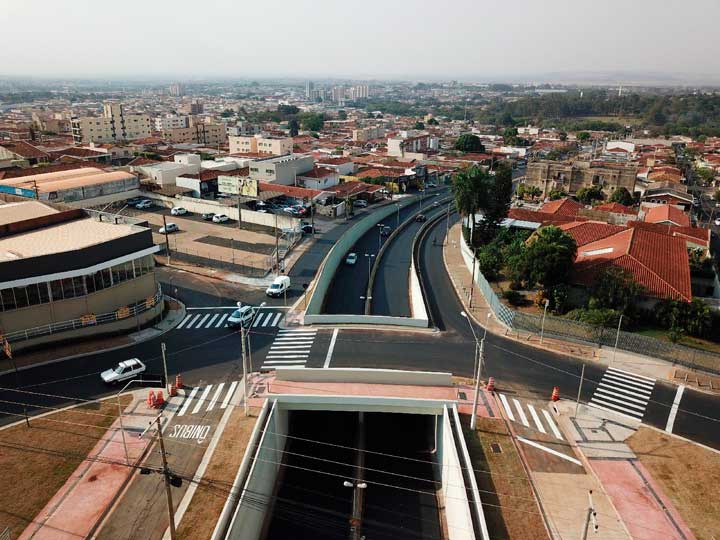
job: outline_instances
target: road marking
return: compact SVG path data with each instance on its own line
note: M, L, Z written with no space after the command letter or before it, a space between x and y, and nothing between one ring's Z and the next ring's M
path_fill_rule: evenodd
M313 344L297 344L286 343L282 344L275 344L271 345L270 350L276 349L280 350L303 349L310 350Z
M313 343L314 337L305 338L285 337L279 337L274 340L274 342L285 343Z
M526 444L566 460L577 465L582 467L582 463L578 460L574 458L550 448L544 446L534 442L526 439L518 435L516 439Z
M614 374L610 373L606 373L603 378L608 378L614 384L621 385L629 389L633 389L639 392L645 392L650 393L655 385L649 385L643 381L632 381L624 377Z
M521 421L523 425L527 426L525 427L530 427L529 424L527 417L523 409L521 404L517 399L513 398L513 401L515 405Z
M268 354L266 358L269 359L290 358L308 358L308 354Z
M280 332L278 336L278 338L312 338L316 337L316 333L286 333Z
M255 327L256 327L259 325L260 321L263 317L263 314L259 314L261 315L256 316L252 326Z
M230 315L228 314L223 314L220 318L218 322L215 327L216 328L220 327L228 316Z
M610 395L605 392L600 392L598 389L592 399L594 400L598 399L604 401L610 401L614 402L619 403L624 406L631 408L636 409L641 412L645 410L645 406L638 405L633 403L626 402L625 396L620 396L624 399L619 399Z
M598 386L602 387L606 387L611 389L617 392L620 392L632 396L636 396L640 395L641 397L648 398L651 394L651 390L640 390L630 389L630 387L614 381L608 382L601 382Z
M198 401L191 414L194 414L198 412L202 406L213 385L208 385L205 389Z
M208 317L210 317L210 314L206 314L200 321L197 326L196 329L198 329L202 327Z
M176 329L180 329L191 319L193 315L192 314L188 314L183 320L176 328Z
M201 316L201 314L196 314L186 327L186 329L190 329L192 327L196 320L200 318Z
M679 406L681 400L685 389L685 385L680 385L677 390L675 398L673 402L666 426L666 430L669 434L673 432L674 424L677 413Z
M220 314L214 314L205 327L206 328L210 328L215 320L219 315Z
M655 379L649 377L626 371L616 368L608 367L608 371L621 373L635 379L637 378L646 380L654 385Z
M510 420L515 422L515 418L507 399L504 394L499 394L502 403Z
M277 313L275 318L272 323L271 326L277 326L278 323L282 316L282 313Z
M268 313L268 314L263 324L262 323L262 327L266 327L271 319L273 318L273 313Z
M535 409L532 404L528 404L528 408L539 431L543 432L541 433L546 433L546 431Z
M226 409L237 387L238 383L238 381L233 381L227 393L225 398L222 403L220 407L222 409Z
M549 412L543 408L542 412L554 435L558 439L563 440L562 435Z
M304 364L307 362L304 360L275 360L269 361L265 360L264 364L269 365L279 365L286 364L290 365L295 364Z
M194 387L190 393L186 398L184 403L182 407L178 413L178 416L183 416L187 410L192 400L199 389L199 387Z
M209 433L211 426L207 425L191 425L177 424L173 426L173 430L169 436L173 438L196 439L199 445L203 443Z
M611 389L598 387L595 393L601 397L606 396L613 396L616 398L622 398L621 404L627 401L634 402L643 406L643 409L647 402L647 399L639 399L635 396L636 397L631 397L625 394L621 393L617 393L619 389L609 388ZM628 406L637 406L632 403L627 403Z
M335 328L332 335L328 350L325 361L323 367L328 368L330 364L335 345L339 330L338 328Z
M210 403L207 409L207 411L211 411L214 407L217 400L223 388L225 383L220 383L217 387L215 394L214 394Z
M300 329L284 329L280 330L279 334L315 334L317 333L317 329L309 329L304 328Z
M641 422L642 418L642 414L638 413L639 412L629 410L619 406L601 401L593 399L587 404L590 406L609 412L621 415L633 420ZM619 412L624 411L626 412Z

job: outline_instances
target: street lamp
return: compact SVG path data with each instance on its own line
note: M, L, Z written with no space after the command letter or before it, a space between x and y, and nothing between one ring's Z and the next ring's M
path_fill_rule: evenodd
M351 538L358 539L359 535L361 519L360 512L359 490L363 490L367 488L367 484L364 482L352 481L344 481L342 486L353 489L352 519L351 522Z
M385 226L383 223L378 223L377 225L379 233L378 240L378 252L379 252L381 247L382 241L382 232Z
M249 350L249 330L254 322L260 308L264 307L267 304L263 301L254 311L253 315L250 321L248 322L247 327L241 322L240 332L241 336L242 365L243 369L244 410L245 416L249 416L248 389L247 362L248 354L246 350L246 339L247 341L247 347ZM242 302L237 302L238 309L242 307Z
M544 302L544 307L543 316L541 324L541 330L540 343L543 343L544 333L544 326L545 322L546 314L549 304L549 299L545 299Z
M124 450L126 462L127 465L130 465L128 451L126 442L125 433L123 422L123 415L122 408L120 400L120 395L131 385L135 383L160 383L163 381L146 381L138 379L132 379L118 392L116 396L118 409L118 414L122 439Z
M372 260L375 256L375 254L373 254L365 253L365 257L367 258L368 266L368 276L370 276L371 268L371 262Z
M473 336L475 343L475 386L473 404L473 408L471 418L471 430L476 430L476 413L479 396L479 389L480 379L482 372L482 368L484 353L484 344L487 332L487 323L484 329L484 333L482 338L479 342L474 327L469 317L465 311L461 311L460 314L467 320ZM490 311L487 315L488 320L491 315Z
M395 203L395 205L397 209L397 223L396 228L399 228L400 226L400 207L399 203Z

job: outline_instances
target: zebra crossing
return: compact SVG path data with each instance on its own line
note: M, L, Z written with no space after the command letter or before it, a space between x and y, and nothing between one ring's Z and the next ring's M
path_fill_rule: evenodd
M650 399L655 383L655 379L635 374L615 368L608 367L589 402L590 406L630 417L635 420L642 421L646 407Z
M499 398L507 417L510 421L522 423L526 427L537 430L545 434L552 434L556 439L563 440L563 436L551 415L546 409L541 407L539 412L530 402L523 405L517 398L509 398L502 393L498 393ZM532 419L532 426L529 420Z
M224 327L228 327L227 319L232 313L231 309L218 310L217 312L198 311L190 311L175 329L178 330L190 330L211 329ZM265 328L276 327L280 324L284 316L284 312L263 309L259 311L253 322L253 327Z
M271 345L261 369L268 370L275 369L278 367L304 367L307 362L313 344L316 337L317 329L286 329L280 330Z
M203 410L209 412L217 408L221 410L227 408L239 384L239 381L232 381L227 387L225 383L220 383L216 385L211 384L204 387L197 386L192 388L186 396L177 414L180 418L186 414L195 414Z

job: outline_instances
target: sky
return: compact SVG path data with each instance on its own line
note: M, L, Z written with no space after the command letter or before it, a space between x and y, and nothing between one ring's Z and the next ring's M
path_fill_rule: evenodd
M0 0L0 76L112 78L137 77L178 79L284 77L307 79L326 77L372 79L538 80L558 75L612 73L625 78L637 73L714 82L720 77L719 0L686 0L680 3L651 0L605 0L601 2L580 2L576 0L517 0L510 2L479 0L201 0L91 0Z

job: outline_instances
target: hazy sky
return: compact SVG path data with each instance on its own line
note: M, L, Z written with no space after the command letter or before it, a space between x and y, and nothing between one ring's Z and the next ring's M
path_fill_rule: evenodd
M678 3L653 0L605 0L601 2L582 2L575 0L517 0L510 2L479 0L238 0L123 0L109 3L105 0L0 0L0 75L72 76L97 77L147 76L176 78L289 76L304 78L326 76L366 78L388 77L486 79L563 72L627 71L673 75L693 74L715 80L720 72L720 0L686 0Z

